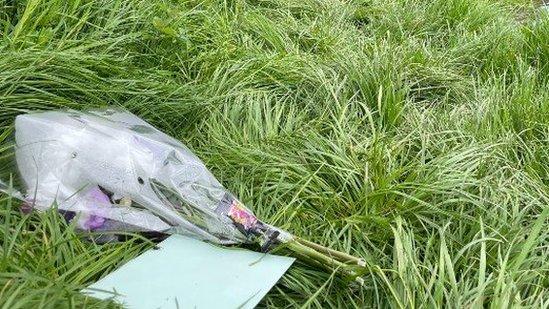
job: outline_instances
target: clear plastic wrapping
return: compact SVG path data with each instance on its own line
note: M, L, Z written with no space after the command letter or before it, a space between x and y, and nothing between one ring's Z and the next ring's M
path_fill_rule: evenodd
M230 193L220 183L197 157L184 145L127 111L111 109L88 111L54 111L23 114L16 117L11 138L5 137L0 150L2 163L0 179L0 189L22 200L25 207L41 210L54 206L70 220L77 220L76 225L81 229L95 231L147 231L184 234L215 243L225 244L249 242L255 236L283 239L289 234L261 222Z

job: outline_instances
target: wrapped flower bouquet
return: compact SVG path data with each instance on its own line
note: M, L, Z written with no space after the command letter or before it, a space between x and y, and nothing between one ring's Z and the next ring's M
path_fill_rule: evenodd
M1 150L3 163L0 189L22 200L25 205L41 210L54 206L70 220L76 220L76 226L83 230L101 232L106 231L156 232L170 234L181 234L222 245L250 243L257 243L264 252L277 247L288 248L295 256L318 266L337 271L344 276L360 282L364 263L362 259L301 239L286 231L262 222L217 180L198 157L179 141L163 133L136 116L123 110L107 109L90 111L57 111L30 113L16 116L12 144L5 143Z

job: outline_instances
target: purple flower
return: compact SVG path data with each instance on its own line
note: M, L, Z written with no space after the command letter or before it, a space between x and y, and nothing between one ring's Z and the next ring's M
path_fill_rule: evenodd
M103 204L104 206L110 205L110 202L109 197L100 190L99 187L93 187L93 188L89 190L86 194L87 196L95 202L99 204Z
M93 214L86 216L88 217L83 220L85 220L82 225L84 229L89 230L94 230L102 227L106 220L104 217L98 216Z
M82 198L85 202L86 210L82 212L79 222L80 227L86 230L93 230L101 228L107 220L105 217L110 205L111 205L109 197L100 190L99 187L93 187L83 194Z

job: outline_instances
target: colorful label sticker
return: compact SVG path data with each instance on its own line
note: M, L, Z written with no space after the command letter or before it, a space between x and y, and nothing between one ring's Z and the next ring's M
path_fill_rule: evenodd
M230 194L226 193L220 202L216 210L217 214L229 217L235 224L238 227L246 233L250 232L256 225L258 221L251 211L250 211L240 202L236 198Z
M229 210L228 215L234 222L239 224L243 226L246 231L249 231L253 227L254 227L257 222L257 218L248 210L237 200L233 200L233 201Z

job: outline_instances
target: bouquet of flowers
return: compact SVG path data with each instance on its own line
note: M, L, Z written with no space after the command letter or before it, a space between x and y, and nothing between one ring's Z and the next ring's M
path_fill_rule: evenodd
M233 195L225 189L206 167L201 160L179 141L163 133L136 116L123 110L106 109L89 111L54 111L25 114L17 116L15 121L14 144L1 147L4 177L8 170L14 171L15 179L0 181L0 189L23 200L24 204L42 211L54 205L68 220L76 220L76 226L83 230L99 232L118 231L174 233L187 235L221 245L251 243L258 243L264 253L278 246L289 249L296 257L304 259L316 265L335 270L359 282L365 264L363 260L305 240L261 221Z

